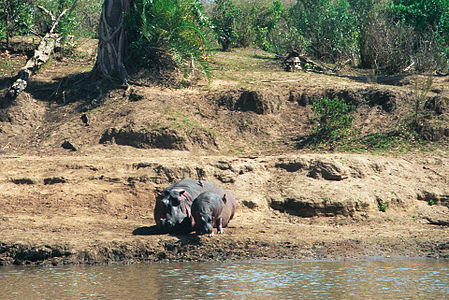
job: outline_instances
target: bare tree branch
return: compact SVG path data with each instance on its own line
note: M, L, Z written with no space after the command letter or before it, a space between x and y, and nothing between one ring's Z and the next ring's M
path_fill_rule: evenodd
M40 5L36 6L43 11L48 15L49 15L52 21L52 25L55 21L56 23L56 18L52 12L48 10L44 7Z
M18 73L14 82L11 86L8 92L8 97L15 99L27 86L30 77L44 64L49 60L50 56L53 51L55 47L57 42L60 40L60 36L53 31L57 28L56 27L64 15L71 12L76 7L78 0L75 0L71 7L63 10L63 12L56 18L52 12L41 6L37 6L50 16L52 20L52 26L50 30L42 39L38 47L35 51L33 56L27 61L25 65Z

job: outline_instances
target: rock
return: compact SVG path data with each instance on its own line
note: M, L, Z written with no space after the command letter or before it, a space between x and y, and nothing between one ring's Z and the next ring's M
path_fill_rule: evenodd
M86 114L82 114L80 118L85 125L88 126L89 126L89 122L88 118Z
M348 172L344 166L338 162L334 161L315 161L310 168L309 177L317 178L322 177L322 179L339 181L348 178Z
M65 149L73 151L77 151L77 149L72 143L68 141L64 141L61 146Z
M65 183L68 181L65 178L61 177L52 177L50 178L45 178L44 180L44 184L46 185L50 185L58 183Z
M303 169L307 169L310 167L310 163L307 161L303 159L297 158L293 159L287 158L280 158L275 164L275 168L280 168L285 170L288 172L296 172Z
M146 130L138 130L128 127L123 127L122 129L110 128L104 132L100 140L100 143L114 142L120 145L126 145L138 148L157 148L168 149L185 150L187 149L186 142L186 137L180 135L177 131L169 129L153 130L148 131Z
M232 183L236 180L235 179L236 174L229 170L227 171L226 171L218 173L215 174L215 177L219 180L224 183Z

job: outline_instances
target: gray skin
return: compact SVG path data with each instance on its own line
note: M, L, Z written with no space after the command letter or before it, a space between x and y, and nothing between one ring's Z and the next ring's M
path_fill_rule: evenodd
M191 179L184 179L167 187L157 196L154 212L154 216L157 227L161 233L185 233L192 232L194 228L194 219L191 213L191 207L193 200L199 196L203 192L208 191L223 195L226 194L233 199L231 195L224 189L210 182Z
M192 202L191 212L195 222L195 229L198 234L206 234L213 235L213 228L217 228L217 233L219 234L223 233L223 228L227 226L229 222L234 216L236 205L235 199L229 193L221 194L221 195L211 192L203 192Z

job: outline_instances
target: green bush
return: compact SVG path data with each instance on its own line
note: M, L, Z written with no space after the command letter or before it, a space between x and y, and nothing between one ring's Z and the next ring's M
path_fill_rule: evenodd
M411 57L417 64L417 70L421 72L436 69L448 70L449 66L449 0L395 0L387 6L393 20L411 26L420 38L415 41L415 54Z
M210 25L208 19L203 13L201 3L195 0L139 0L134 1L129 14L126 19L127 25L129 44L128 56L125 63L129 66L136 67L140 67L156 66L163 67L167 61L163 61L168 57L173 60L181 69L187 70L187 64L193 61L197 61L202 69L207 73L208 69L208 65L205 59L205 55L208 50L208 43L204 31Z
M6 39L7 43L12 36L27 34L32 27L33 23L33 10L32 1L28 0L0 0L0 41Z
M313 137L314 143L331 142L335 142L349 135L353 120L353 116L349 113L354 109L354 106L345 102L337 97L330 99L325 97L325 98L314 100L312 109L318 119L319 126L314 128Z
M74 29L76 30L71 34L81 37L88 37L92 38L97 37L98 31L99 20L102 8L103 1L93 0L79 0L77 7L73 14L78 21Z
M278 24L284 16L284 12L281 2L277 0L271 1L265 0L261 1L255 0L240 0L235 2L235 15L233 26L232 26L234 37L232 45L235 45L239 47L247 47L253 45L255 45L264 50L272 52L276 52L280 38L285 38L285 35L281 37L278 30ZM214 9L219 10L218 4Z
M358 39L359 29L355 13L352 9L350 3L346 0L337 0L333 1L327 0L298 0L294 6L290 9L289 17L293 25L304 39L310 41L310 46L307 50L311 55L334 62L344 57L351 57L358 51Z
M386 5L392 14L394 19L405 23L420 31L425 31L431 28L436 29L440 24L442 17L448 15L449 1L447 0L396 0Z
M213 29L217 40L222 47L223 51L227 51L237 40L237 36L235 28L238 11L231 0L216 0L212 13L211 21L213 25Z
M259 16L256 20L253 26L254 26L256 34L255 41L256 45L260 47L261 49L272 52L276 52L274 50L276 46L274 43L274 38L279 35L276 32L278 25L283 13L282 5L280 1L274 0L269 7L264 7Z

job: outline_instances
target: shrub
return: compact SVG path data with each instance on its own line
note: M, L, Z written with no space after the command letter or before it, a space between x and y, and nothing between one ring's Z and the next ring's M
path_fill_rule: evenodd
M313 134L314 138L314 142L318 143L323 142L334 142L347 136L353 121L353 116L349 114L354 108L354 106L346 103L337 97L333 98L334 99L325 98L314 100L312 109L318 119L319 126L315 128Z
M343 57L352 57L358 48L358 31L357 20L348 0L337 0L333 1L327 0L298 0L294 6L290 9L289 18L296 29L306 40L310 40L310 46L307 51L313 56L335 62Z
M28 0L0 0L0 40L6 39L6 43L9 44L9 40L12 36L17 35L28 34L32 26L33 17L33 13L32 2Z
M217 40L222 47L223 51L226 51L236 42L237 38L235 27L238 10L234 6L231 0L216 0L212 13L211 21L214 27L213 27Z
M204 34L205 26L209 22L203 13L201 4L195 0L139 0L133 2L127 21L128 37L130 41L128 55L126 59L126 65L141 67L155 66L164 67L164 59L168 56L182 69L187 70L187 65L193 61L197 61L202 69L207 72L208 66L204 56L208 48L208 42Z

